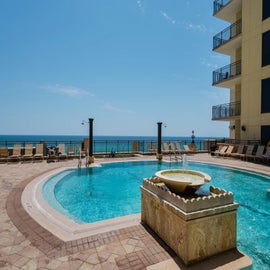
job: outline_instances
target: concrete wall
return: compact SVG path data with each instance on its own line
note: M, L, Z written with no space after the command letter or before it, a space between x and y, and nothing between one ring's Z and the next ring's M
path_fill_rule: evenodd
M270 29L270 18L262 22L262 1L246 0L242 2L242 74L241 97L241 125L246 126L246 131L241 131L241 139L260 140L261 138L261 125L270 125L270 113L265 114L261 114L261 80L270 77L270 66L262 67L262 33Z

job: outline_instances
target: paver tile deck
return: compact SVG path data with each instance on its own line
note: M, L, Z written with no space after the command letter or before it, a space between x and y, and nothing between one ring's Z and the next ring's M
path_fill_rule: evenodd
M24 163L0 164L0 188L1 188L0 199L0 269L70 269L74 270L79 269L100 269L104 270L108 269L172 269L165 267L175 267L173 269L187 269L180 261L172 250L156 235L147 228L140 224L133 226L94 235L77 240L65 242L61 240L42 227L29 216L22 206L21 201L21 195L25 185L34 178L51 170L62 167L77 167L77 160L68 160L60 162L48 163L44 161L33 163ZM249 169L270 174L270 167L258 164L232 159L217 158L204 153L189 156L188 159L197 161L215 163ZM209 268L209 262L204 262L189 269L215 269ZM155 159L155 157L138 156L131 159ZM235 253L229 253L232 258L244 259L239 255L235 255ZM104 159L95 159L96 164L104 161L109 162L108 158ZM224 259L220 258L219 262L224 264ZM111 161L122 160L113 158ZM221 266L216 263L216 269Z

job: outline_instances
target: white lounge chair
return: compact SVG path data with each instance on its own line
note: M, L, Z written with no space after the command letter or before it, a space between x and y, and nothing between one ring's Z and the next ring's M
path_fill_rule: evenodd
M36 145L36 150L34 155L33 158L34 162L36 160L43 160L44 158L44 145L43 143L39 143L37 144Z
M67 158L67 154L65 148L65 144L59 144L58 147L58 155L59 159L65 159Z
M167 142L165 142L164 141L163 146L164 153L169 153L170 151L169 147Z
M180 142L175 142L176 148L177 153L181 153L182 149L181 151L181 147Z
M9 152L8 147L1 147L0 150L0 162L7 162L9 156Z
M243 154L238 154L238 157L244 160L247 160L247 156L251 156L253 153L255 146L256 145L248 145L245 153Z
M249 159L253 159L253 161L261 160L264 152L264 147L265 149L264 145L259 145L256 151L255 155L246 155L246 157L249 161Z
M217 150L214 151L214 155L218 155L217 156L221 155L225 153L228 147L228 145L219 145Z
M29 160L32 160L33 158L33 145L31 144L26 144L25 147L25 151L21 158L22 158L22 162Z
M68 145L68 157L70 158L74 158L75 156L74 148L73 145Z
M19 161L21 157L21 145L19 144L14 144L12 152L12 154L9 158L9 160L15 161Z
M225 157L229 157L232 153L234 149L234 145L229 145L225 152L224 153L220 153L219 155Z

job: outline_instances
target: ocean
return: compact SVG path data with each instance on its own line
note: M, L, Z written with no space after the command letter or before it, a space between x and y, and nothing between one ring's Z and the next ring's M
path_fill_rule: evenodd
M50 141L50 142L57 141L55 142L81 141L85 138L88 138L88 135L0 135L0 142L8 141L9 142L29 142ZM157 136L93 136L94 141L103 140L131 140L129 141L137 140L141 141L146 140L150 141L155 140L157 140ZM191 140L191 136L165 136L161 138L164 140L170 140L174 141ZM195 141L196 140L221 139L223 138L211 137L195 137Z

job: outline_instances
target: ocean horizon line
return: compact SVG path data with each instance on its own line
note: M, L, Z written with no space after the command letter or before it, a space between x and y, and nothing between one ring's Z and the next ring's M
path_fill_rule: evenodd
M88 138L88 134L86 135L64 135L42 134L38 135L26 134L1 134L0 136L0 140L20 139L18 138L26 139L28 138L32 140L36 138L37 139L39 139L43 137L46 138L52 138L65 139L69 138L72 139L77 138L79 139L84 138ZM94 140L95 139L105 139L120 138L118 139L128 138L132 139L136 138L140 139L145 138L157 138L157 135L93 135ZM171 135L164 135L166 136L162 136L162 138L192 138L191 136ZM213 139L225 138L227 137L217 136L195 136L195 140L196 138Z

